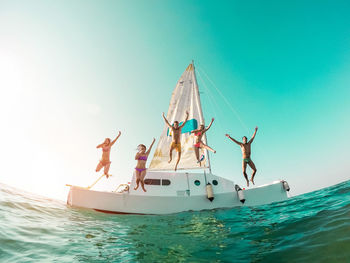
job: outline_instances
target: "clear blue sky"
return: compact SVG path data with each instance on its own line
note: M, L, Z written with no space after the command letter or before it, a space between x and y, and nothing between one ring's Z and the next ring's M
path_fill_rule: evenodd
M113 179L101 183L101 187L113 188L118 183L129 181L133 170L135 149L139 143L149 144L153 137L159 138L163 124L160 113L167 110L172 91L179 77L193 58L199 73L198 78L206 120L217 118L208 134L210 144L218 153L211 157L214 173L244 184L241 172L241 154L239 148L224 137L225 132L236 138L252 135L255 125L259 126L252 157L258 168L256 180L259 185L281 178L288 180L295 195L349 179L350 133L349 117L350 111L350 1L120 1L0 1L0 113L2 124L0 135L2 166L0 181L34 192L54 197L65 198L65 183L87 185L97 177L94 171L101 154L95 147L106 137L114 137L119 129L123 134L111 153ZM215 88L223 94L249 129L248 133Z

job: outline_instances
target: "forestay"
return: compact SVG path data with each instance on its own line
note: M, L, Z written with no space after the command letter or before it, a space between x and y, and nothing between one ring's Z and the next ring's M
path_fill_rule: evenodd
M193 146L195 142L195 138L191 131L197 129L200 124L204 124L204 120L200 100L197 82L193 62L186 69L177 83L172 95L167 115L167 119L171 125L177 120L181 126L186 117L186 111L189 111L189 116L188 121L182 129L181 140L181 159L177 169L188 169L209 168L208 152L206 150L202 150L200 154L203 155L204 159L201 163L201 167L197 162ZM152 170L173 170L177 159L177 153L175 149L173 152L173 160L170 164L168 163L170 146L172 141L172 133L170 128L165 124L151 163L149 168ZM206 142L206 136L204 135L202 139L205 144Z

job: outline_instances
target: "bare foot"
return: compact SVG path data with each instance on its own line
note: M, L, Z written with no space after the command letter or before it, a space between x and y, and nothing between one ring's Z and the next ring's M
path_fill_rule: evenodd
M139 186L138 185L133 189L136 190L137 190Z
M147 192L145 188L142 188L144 192Z
M177 171L177 166L176 164L174 171Z
M250 180L253 184L254 185L255 185L254 180L254 178L250 178L252 179Z
M216 153L216 151L213 152Z
M170 163L172 160L173 159L169 159L168 163Z

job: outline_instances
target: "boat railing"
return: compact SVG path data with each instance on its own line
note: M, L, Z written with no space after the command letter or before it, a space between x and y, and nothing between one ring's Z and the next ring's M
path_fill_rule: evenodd
M119 193L128 192L129 194L129 188L130 188L128 184L121 184L112 192Z

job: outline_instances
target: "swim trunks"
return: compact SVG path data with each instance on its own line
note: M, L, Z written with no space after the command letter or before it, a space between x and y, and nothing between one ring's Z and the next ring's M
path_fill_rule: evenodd
M244 157L243 162L248 163L252 160L249 158L245 158Z
M172 141L171 148L176 150L177 152L181 152L181 143L177 143L173 142Z

